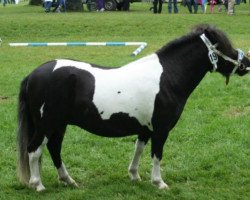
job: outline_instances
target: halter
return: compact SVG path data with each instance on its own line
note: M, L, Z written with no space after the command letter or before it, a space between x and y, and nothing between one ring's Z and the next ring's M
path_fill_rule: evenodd
M219 56L220 56L225 60L230 62L234 64L235 66L230 75L230 76L234 74L238 68L242 70L246 69L246 70L250 71L250 67L246 67L241 65L241 63L244 57L244 53L242 50L238 49L237 48L238 54L238 58L239 59L235 60L225 55L220 51L215 48L219 45L217 43L214 45L212 45L212 44L208 38L206 37L204 33L203 34L199 36L207 47L208 49L208 56L212 65L213 65L213 72L217 70L218 55Z

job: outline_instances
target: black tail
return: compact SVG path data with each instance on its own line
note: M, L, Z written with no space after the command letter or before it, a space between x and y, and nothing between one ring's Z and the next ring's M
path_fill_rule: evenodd
M17 171L18 169L18 175L21 183L26 184L28 184L30 175L29 165L29 161L27 147L30 140L31 135L33 131L32 132L32 127L33 127L28 107L27 103L26 94L26 90L28 81L28 77L26 77L22 82L21 84L19 96L18 118L17 148L18 154L18 166Z

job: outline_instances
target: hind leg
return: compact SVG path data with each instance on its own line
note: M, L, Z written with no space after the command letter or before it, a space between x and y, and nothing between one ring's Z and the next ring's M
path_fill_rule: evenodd
M58 170L59 180L66 184L66 185L75 186L73 187L78 187L77 183L75 181L69 174L63 162L62 162L61 166L56 170Z
M129 166L128 170L130 177L132 181L139 181L141 180L140 176L138 172L139 161L141 156L148 141L150 137L150 136L145 137L139 136L136 142L135 146L135 150L133 158Z
M72 185L73 186L78 187L77 183L72 179L67 170L61 158L61 150L63 138L64 136L65 128L60 131L56 132L50 139L47 145L48 149L54 164L57 169L59 177L59 180L68 185Z
M40 160L44 147L48 141L49 140L45 137L38 134L35 134L28 148L29 163L30 169L30 177L29 184L30 186L35 188L37 191L41 191L45 190L45 188L42 183L41 181L39 165Z

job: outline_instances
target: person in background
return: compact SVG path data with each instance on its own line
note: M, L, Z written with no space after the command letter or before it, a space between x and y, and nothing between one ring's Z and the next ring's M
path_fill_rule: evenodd
M223 8L224 3L225 4L224 0L219 0L217 1L218 7L218 11L221 12L222 12Z
M52 4L52 0L45 0L44 4L45 10L45 12L50 12L50 11Z
M65 0L58 0L56 5L53 11L54 12L59 12L60 14L61 11L66 12L66 7Z
M168 12L171 13L172 13L172 2L174 5L174 13L178 13L177 2L177 0L169 0L168 3Z
M124 0L123 7L124 12L125 11L129 11L130 5L130 0Z
M163 1L161 0L154 0L153 3L153 11L156 15L156 13L161 13L162 9L162 5ZM158 3L159 4L159 8L158 5ZM157 8L158 7L158 10Z
M7 0L3 0L3 6L6 6L7 2Z
M210 3L210 12L213 13L214 13L214 9L216 2L215 0L211 0L209 1Z
M97 11L103 12L105 10L104 7L104 0L97 0Z
M227 12L228 10L228 0L224 0L225 11Z
M193 13L192 6L194 9L194 13L196 14L198 10L198 0L186 0L186 2L188 9L190 13Z
M240 5L241 1L241 0L235 0L236 5ZM243 2L244 1L242 1L242 2Z
M234 13L234 6L235 0L228 0L228 15L233 15Z
M201 10L203 14L206 13L206 8L207 0L200 0L198 1L201 6Z
M117 10L122 11L129 11L130 5L130 0L124 0L121 2L117 3Z

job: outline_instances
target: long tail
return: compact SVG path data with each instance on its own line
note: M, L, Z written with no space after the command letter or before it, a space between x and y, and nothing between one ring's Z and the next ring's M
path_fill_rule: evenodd
M28 184L30 175L29 162L27 147L32 133L33 126L30 115L27 103L26 94L26 90L28 81L28 77L26 77L22 82L21 84L19 96L18 118L18 125L17 142L18 160L18 164L17 169L19 178L21 183L26 184Z

